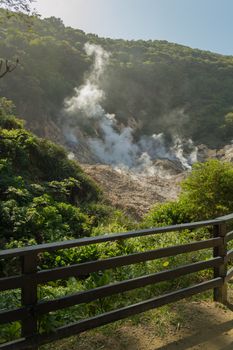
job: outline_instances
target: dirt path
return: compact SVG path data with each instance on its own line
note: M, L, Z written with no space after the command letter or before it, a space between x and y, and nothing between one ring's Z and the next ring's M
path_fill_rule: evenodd
M45 349L55 350L233 350L233 311L219 304L205 301L189 301L185 300L174 304L165 310L165 315L160 314L160 320L158 317L159 314L157 310L150 311L144 314L142 319L135 325L131 321L127 321L121 325L117 324L105 327L100 330L91 331L69 339L61 341ZM229 298L230 306L233 310L233 292ZM167 323L170 313L174 316ZM165 323L161 322L161 317L165 317ZM162 331L163 335L159 335Z

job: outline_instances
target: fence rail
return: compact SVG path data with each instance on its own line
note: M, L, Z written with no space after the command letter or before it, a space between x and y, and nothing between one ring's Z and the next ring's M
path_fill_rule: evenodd
M4 350L23 349L31 349L36 350L41 345L116 321L193 295L209 290L214 289L214 300L223 303L227 303L227 283L233 276L233 268L227 271L227 263L233 259L233 250L227 251L227 242L233 241L233 231L227 232L227 223L233 220L233 214L218 218L217 219L151 229L99 236L33 246L0 251L0 259L20 257L22 264L22 271L21 275L0 278L0 291L21 288L21 307L13 310L9 310L0 312L0 324L21 321L22 333L22 339L0 345L0 349ZM69 266L37 271L37 262L39 253L84 246L99 243L109 242L170 232L195 229L201 227L213 227L213 237L205 240L174 246L100 260L82 263ZM213 269L213 278L198 284L112 311L58 328L54 332L38 334L38 320L41 315L83 303L88 303L95 300L165 281L207 269ZM194 252L213 247L213 258L205 261L200 261L159 272L106 285L100 287L47 301L37 301L37 285L60 279L66 279L70 277L86 276L91 273L152 260L179 255L185 253Z

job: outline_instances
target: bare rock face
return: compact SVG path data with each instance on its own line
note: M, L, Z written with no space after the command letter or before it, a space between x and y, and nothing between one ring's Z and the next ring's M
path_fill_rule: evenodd
M181 165L180 163L166 159L159 159L155 161L154 160L153 164L161 175L166 177L168 178L172 176L177 175L184 172L184 170Z
M220 149L210 149L205 145L199 145L198 148L198 155L197 160L200 162L204 162L208 160L209 159L216 159L224 161L233 162L233 144L229 144L231 145L226 145L224 148Z
M216 151L214 150L211 151L206 145L202 144L200 145L198 145L197 160L200 162L205 162L208 158L212 158L212 155L216 154Z
M34 121L33 124L27 123L27 127L38 136L48 139L66 148L67 151L74 154L74 158L78 161L82 163L95 164L98 162L97 158L93 154L90 149L87 142L87 136L78 129L80 128L72 128L72 131L65 128L55 123L50 119L45 118L39 122Z
M180 181L185 178L187 173L180 162L167 159L157 159L152 162L153 171L153 175L148 172L147 175L120 168L114 168L109 165L99 164L98 160L89 147L87 140L87 135L78 128L72 128L72 130L65 129L49 120L39 125L33 124L31 129L40 136L50 139L55 142L64 146L73 158L77 159L81 163L84 170L87 173L98 183L103 190L110 204L124 211L128 214L138 219L145 215L148 211L155 203L176 200L180 192ZM228 145L219 150L214 149L210 149L205 145L199 145L197 148L197 161L202 162L215 158L220 160L233 162L233 145ZM138 127L132 117L131 124L132 129Z
M217 152L218 157L224 161L233 162L233 145L231 144L232 145L227 145L221 150Z
M109 201L109 203L138 219L145 215L155 203L176 200L180 192L180 183L186 176L188 172L184 170L179 162L173 161L166 159L161 159L153 161L153 167L156 168L156 173L151 176L136 173L129 170L117 169L109 165L97 164L88 165L83 163L84 170L101 186ZM217 159L232 162L233 160L233 145L228 145L220 150L210 149L204 145L200 145L198 148L197 160L200 162L204 162L210 159Z
M108 165L97 164L91 165L83 164L82 166L86 173L88 173L100 185L109 201L110 204L124 211L128 214L138 219L148 212L148 211L155 203L162 202L169 200L175 200L179 193L180 189L179 182L185 177L184 173L179 173L181 174L171 176L168 178L163 178L157 175L151 176L147 176L137 175L129 171L115 169Z

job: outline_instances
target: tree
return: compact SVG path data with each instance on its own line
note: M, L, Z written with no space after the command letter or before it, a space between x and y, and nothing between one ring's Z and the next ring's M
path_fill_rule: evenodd
M193 169L189 176L185 179L182 185L182 192L179 200L181 201L192 219L196 220L209 219L227 214L233 211L233 167L232 163L215 160L210 160L205 163L198 163L193 166Z
M0 62L0 79L4 77L6 74L11 72L16 69L17 66L19 62L19 61L18 57L15 62L16 63L12 63L7 60L7 59L5 60L1 59Z
M22 16L22 14L31 15L36 15L36 11L35 13L33 9L32 11L31 4L36 0L0 0L0 8L2 8L6 10L5 14L6 14L7 18L11 18L13 16ZM0 59L0 79L4 77L7 74L15 70L19 62L19 59L17 58L14 63L6 59Z
M0 0L0 6L8 11L11 11L24 13L28 14L28 15L32 13L32 11L31 4L36 1L34 0Z
M176 202L169 202L156 204L145 217L143 223L143 227L150 227L170 225L174 225L192 221L196 221L212 219L233 212L233 164L228 162L221 162L215 159L216 160L210 160L204 163L195 163L192 171L182 183L182 190L181 194Z

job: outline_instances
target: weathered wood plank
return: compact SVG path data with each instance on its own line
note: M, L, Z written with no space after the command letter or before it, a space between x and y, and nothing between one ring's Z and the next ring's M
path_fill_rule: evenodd
M0 312L0 324L3 324L12 322L26 319L27 318L29 313L27 309L24 306L23 308L13 309L15 310L4 311L4 310Z
M221 244L218 246L214 247L214 257L219 256L223 257L222 258L222 263L214 268L214 278L220 277L223 279L224 283L219 287L214 288L214 301L220 302L224 304L227 302L227 283L225 283L225 278L227 274L227 265L226 260L227 252L226 227L226 223L221 223L221 224L214 226L214 237L218 237L221 238Z
M226 283L227 282L232 278L233 278L233 266L227 273L227 275L225 279Z
M173 246L144 252L131 254L124 256L120 256L107 259L94 261L70 266L66 267L56 268L48 270L39 271L37 274L37 283L44 283L48 281L53 281L59 279L65 279L74 276L80 276L87 275L94 272L101 271L108 269L147 261L170 256L174 256L179 254L191 252L214 247L218 246L221 242L221 238L217 237L218 238L212 238L208 240L181 245Z
M226 239L228 243L230 241L233 240L233 231L228 232L226 235Z
M177 268L152 274L145 276L136 278L129 280L108 285L97 288L83 292L81 292L71 295L49 301L40 302L36 305L35 310L39 315L47 313L56 310L73 306L78 304L91 302L97 299L139 288L152 284L173 279L188 274L200 271L205 269L212 268L218 266L222 263L222 258L217 257L208 261L202 261L187 265L178 267Z
M199 284L154 298L136 304L112 311L81 321L74 323L70 325L58 328L55 332L47 334L35 335L28 339L6 344L0 346L0 350L25 350L33 346L37 346L49 343L50 342L81 333L82 332L102 326L112 322L126 318L133 315L137 314L177 301L219 286L223 283L222 278L217 278Z
M21 292L21 297L22 305L29 309L28 316L22 320L22 324L21 331L22 337L30 337L37 333L37 315L33 312L32 307L36 305L37 301L37 284L36 280L33 276L29 282L22 287ZM33 254L23 256L22 263L22 274L27 275L36 274L37 270L37 255L33 253ZM37 346L33 346L32 350L37 350L38 348Z
M233 268L227 272L226 267L227 261L233 259L233 249L227 253L225 244L233 238L233 230L226 235L226 222L233 219L233 214L211 220L165 227L92 237L83 238L75 240L51 243L21 248L0 251L0 259L12 257L22 257L23 262L22 269L23 275L8 277L0 279L0 290L22 288L22 308L0 313L0 323L6 323L22 319L22 340L0 345L0 349L9 350L32 349L36 350L40 345L72 335L149 310L213 288L215 292L215 298L222 302L226 299L226 282L233 277ZM39 252L48 252L63 249L132 238L188 229L193 229L205 226L214 226L215 237L208 240L158 249L100 260L37 272L37 266L36 257ZM37 317L48 312L109 296L163 281L179 277L189 273L196 272L208 268L214 268L214 279L180 290L113 311L59 328L53 333L41 335L37 333ZM108 269L186 253L214 247L214 258L207 261L203 261L148 275L104 286L69 296L45 302L37 302L37 284L60 279L64 279L74 276L88 275L90 273Z
M226 258L227 262L228 262L233 259L233 249L232 249L228 251L227 254Z
M5 250L0 251L0 258L7 258L26 255L33 253L38 253L46 251L48 252L61 249L66 249L74 247L78 247L93 244L119 240L120 239L126 239L162 233L185 230L186 229L194 229L200 227L207 226L211 226L218 223L225 222L225 220L221 218L216 219L196 222L170 226L155 228L134 231L114 234L108 234L100 236L93 237L79 238L81 239L63 241L59 242L49 243L31 246L21 248L17 248Z
M13 289L21 288L23 285L25 283L30 280L28 278L24 278L27 276L20 275L18 276L14 276L10 277L0 278L0 291L3 291Z

